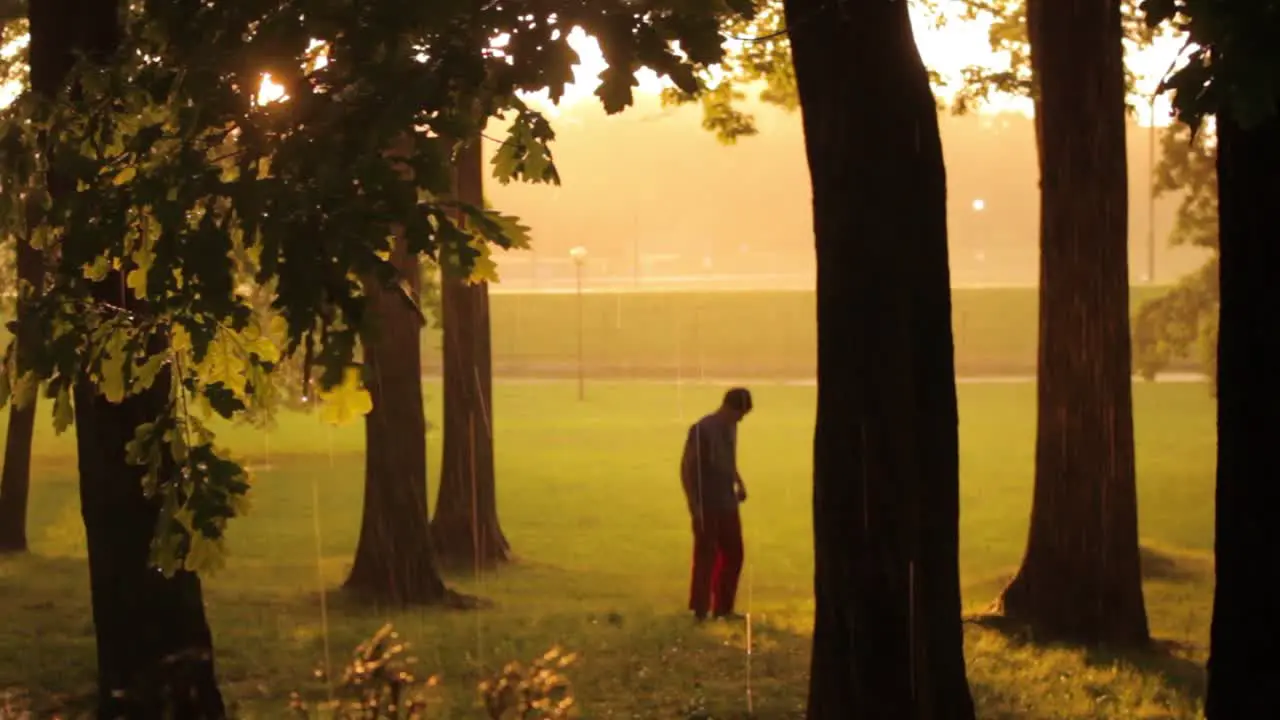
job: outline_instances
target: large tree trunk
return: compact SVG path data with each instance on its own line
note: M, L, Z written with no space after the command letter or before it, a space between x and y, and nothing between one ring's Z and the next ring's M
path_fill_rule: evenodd
M150 550L159 512L159 505L142 494L142 469L126 462L125 446L139 424L153 421L167 402L170 380L165 372L149 391L114 405L106 400L89 377L78 378L74 393L81 502L87 540L93 618L96 636L99 684L98 718L223 718L226 712L215 681L211 636L204 611L200 579L183 571L168 579L150 566ZM59 92L78 52L106 61L118 42L119 4L114 0L43 0L29 4L31 84L34 91L49 95ZM137 302L119 297L120 277L117 272L95 288L94 300L125 304L136 312L146 311ZM57 176L50 178L50 191L56 196L73 191Z
M3 470L0 474L0 552L25 552L27 548L26 521L30 483L31 452L37 401L34 397L26 407L20 407L15 403L11 405L3 462ZM16 261L18 288L17 319L18 323L17 340L19 349L40 342L41 338L32 335L29 321L24 323L29 313L28 305L42 295L44 275L43 253L21 239L16 242Z
M86 530L99 676L99 719L173 717L217 720L226 716L215 678L211 634L205 615L200 578L184 570L168 579L149 565L150 550L159 511L158 503L143 497L141 468L126 463L124 448L139 424L154 421L166 404L170 381L167 370L151 390L114 405L101 396L92 380L80 380L74 394L79 460L81 505Z
M1140 574L1132 413L1127 234L1127 189L1120 0L1029 0L1028 15L1033 67L1039 83L1042 133L1040 323L1036 468L1030 531L1022 566L997 603L1007 616L1025 622L1044 636L1088 643L1145 644L1150 640Z
M444 267L440 284L443 320L444 442L440 488L432 528L439 555L445 566L472 571L493 566L510 560L510 549L497 515L493 429L491 335L487 282L471 284ZM464 147L455 165L455 183L459 199L477 206L483 205L483 158L479 139Z
M1280 544L1275 514L1280 504L1280 457L1274 447L1280 435L1280 341L1275 320L1280 314L1280 220L1274 211L1280 199L1280 119L1274 117L1257 128L1241 129L1228 111L1220 114L1217 123L1220 243L1220 312L1218 358L1218 459L1216 509L1216 580L1208 673L1207 717L1213 720L1280 716L1280 698L1271 684L1280 671L1280 657L1274 650L1280 643L1280 594L1275 581Z
M420 360L421 314L415 305L420 280L418 260L398 241L391 257L397 271L415 295L411 299L400 289L384 288L375 281L367 283L369 310L376 324L362 340L373 409L365 418L366 441L364 510L355 560L345 587L376 600L400 605L438 603L448 596L436 564L429 523L426 460L426 423L423 405Z
M785 6L800 97L812 187L818 273L818 408L814 447L815 621L808 714L814 720L858 718L971 719L975 712L965 676L958 568L959 467L946 219L946 183L934 99L914 41L905 3L868 0L832 3L821 0L786 0Z

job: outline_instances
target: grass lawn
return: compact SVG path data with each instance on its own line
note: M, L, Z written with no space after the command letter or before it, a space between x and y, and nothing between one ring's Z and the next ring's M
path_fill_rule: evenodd
M815 297L813 292L785 291L623 293L589 291L583 298L583 361L589 375L600 377L722 378L745 377L813 377L816 362ZM956 288L952 296L957 372L964 375L1033 374L1037 349L1038 296L1036 288ZM577 298L570 294L494 293L491 298L493 353L496 372L510 376L547 377L574 375L577 366L578 318ZM1164 287L1136 286L1131 289L1131 308L1168 290ZM424 334L428 351L423 361L436 368L440 364L438 331ZM1180 360L1172 370L1195 370L1195 361Z
M695 628L684 612L690 537L675 472L684 424L718 400L719 388L600 383L588 386L588 401L578 404L573 383L498 383L496 396L500 513L521 562L489 577L452 579L458 587L495 600L495 608L471 613L358 607L336 591L350 562L360 519L362 433L358 426L329 430L307 416L286 417L272 434L232 430L230 444L259 465L252 516L234 522L229 566L206 583L223 688L243 717L282 718L290 690L323 696L324 686L309 677L329 648L335 668L382 623L390 620L414 646L423 671L441 673L436 718L474 717L475 682L507 661L531 659L557 643L583 656L570 671L585 718L681 718L700 689L714 718L744 716L748 663L742 629L719 625ZM1142 533L1147 550L1147 602L1155 634L1180 643L1176 655L1117 658L1102 652L1037 646L973 625L966 630L970 678L983 718L1194 718L1198 715L1210 610L1214 440L1213 405L1204 385L1140 384L1135 387ZM748 563L740 598L755 620L751 684L758 718L801 717L805 697L811 615L810 457L815 395L811 387L760 386L756 412L741 429L741 463L753 497L744 507ZM31 512L33 556L0 559L0 687L26 687L41 701L90 688L95 661L71 438L53 439L41 408ZM976 609L989 601L1020 558L1028 517L1034 429L1034 387L992 383L960 386L963 502L961 567L966 605ZM318 574L327 594L328 626L322 625ZM440 391L432 386L427 403L438 418ZM431 434L431 463L438 463L439 435Z

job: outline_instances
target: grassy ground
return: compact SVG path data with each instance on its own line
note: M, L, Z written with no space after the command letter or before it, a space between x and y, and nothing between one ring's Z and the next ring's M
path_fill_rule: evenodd
M583 360L589 374L598 377L754 377L813 377L815 365L814 293L783 290L748 292L586 293L583 304ZM1034 369L1037 347L1037 290L1030 288L954 289L952 298L957 370L962 375L1030 374ZM576 372L578 345L578 299L572 295L528 294L493 294L492 299L494 368L510 376L569 376ZM1146 298L1165 292L1165 288L1135 287L1132 291L1133 307ZM429 333L426 363L439 364L438 333ZM1189 369L1184 362L1177 369Z
M289 417L270 435L236 430L230 442L260 465L253 514L232 527L233 556L227 569L207 582L207 594L224 688L246 717L280 718L290 690L324 694L309 674L329 652L338 667L357 643L389 620L414 644L423 670L442 674L436 717L474 717L474 685L485 671L560 644L583 655L570 674L587 718L680 718L700 687L715 718L742 717L748 679L744 632L724 625L695 629L683 612L689 553L688 528L674 474L683 424L714 403L718 388L593 384L584 403L576 403L573 384L507 384L497 387L500 511L520 564L487 577L454 579L458 587L494 599L496 607L481 612L393 611L356 605L335 591L348 567L359 523L362 437L359 426L328 431L310 417ZM1203 385L1141 385L1135 387L1142 532L1147 547L1147 600L1154 631L1182 648L1165 656L1124 657L1033 644L973 625L966 631L970 678L984 718L1194 718L1198 712L1211 594L1213 404ZM742 606L755 617L750 679L758 718L799 717L804 702L811 612L810 461L814 392L811 388L761 386L756 411L741 430L741 462L753 496L744 508L749 567L743 578ZM71 443L51 436L41 422L31 510L33 556L0 561L0 686L26 686L43 699L91 686L94 657ZM972 610L989 601L1020 558L1031 494L1034 386L993 384L961 386L963 493L961 569L966 603ZM327 628L322 622L317 569L327 594ZM438 388L430 389L428 405L438 415ZM432 434L431 457L437 463L440 438Z

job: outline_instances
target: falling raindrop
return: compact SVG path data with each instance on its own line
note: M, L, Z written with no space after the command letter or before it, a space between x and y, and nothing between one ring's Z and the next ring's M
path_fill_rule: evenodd
M313 524L316 558L316 578L319 597L325 683L328 699L332 702L334 695L332 680L332 673L327 600L327 593L323 569L323 553L318 480L319 473L311 473L313 510ZM332 426L327 426L327 445L329 469L328 475L332 477L335 471L333 431Z
M753 634L753 618L752 614L753 598L753 565L749 564L747 570L747 611L745 616L746 626L746 691L747 717L754 717L754 704L752 678Z

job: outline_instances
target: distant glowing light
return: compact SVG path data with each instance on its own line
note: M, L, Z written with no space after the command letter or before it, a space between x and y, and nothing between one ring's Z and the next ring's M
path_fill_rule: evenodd
M257 105L266 105L274 102L283 101L288 99L283 85L274 82L270 73L264 73L261 81L259 90L257 94L256 101Z
M985 200L978 198L980 199L975 199L972 203L972 207L974 211L980 212L985 209Z

